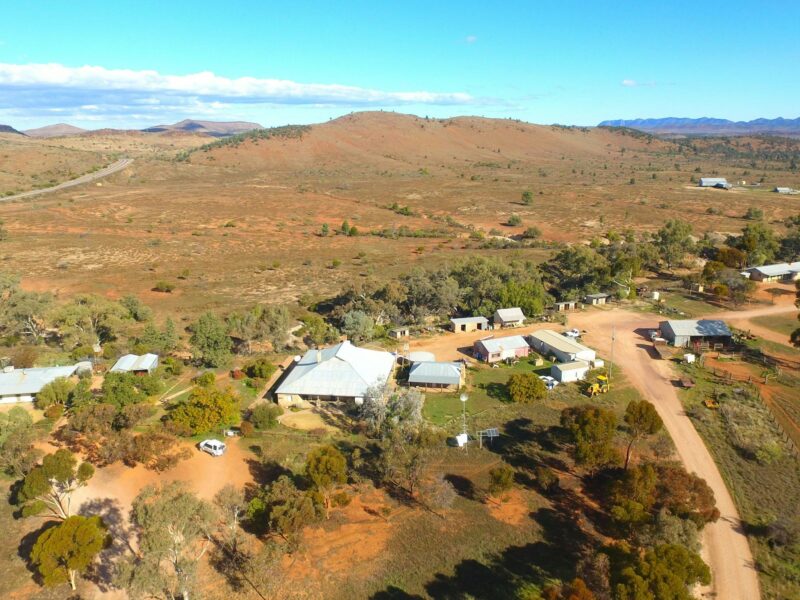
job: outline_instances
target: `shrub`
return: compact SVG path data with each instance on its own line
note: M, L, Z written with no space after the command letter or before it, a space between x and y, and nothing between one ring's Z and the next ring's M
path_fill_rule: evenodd
M249 420L255 428L261 430L275 427L278 423L278 417L284 413L280 406L270 403L260 403L255 406L250 413Z
M510 397L514 402L521 403L529 403L544 398L546 394L546 387L540 378L535 373L519 373L511 375L508 381L508 389Z
M514 484L514 468L504 464L489 471L490 480L489 491L492 496L497 496L511 490Z
M245 365L243 370L247 375L249 377L259 379L268 379L273 375L277 368L276 366L264 358L259 358Z
M513 214L508 218L507 222L507 226L518 226L522 224L522 220L520 216L515 214Z
M255 432L254 426L251 422L247 421L243 421L240 426L240 430L243 437L251 437Z
M216 381L216 374L212 371L207 371L203 373L194 377L192 381L198 386L203 387L209 387L214 385Z
M550 468L540 465L535 468L534 472L537 484L543 492L552 492L559 488L559 481L557 477Z
M157 292L167 293L171 293L175 289L175 285L169 282L163 281L159 281L154 286L153 290Z
M60 404L51 404L44 412L44 416L49 419L56 420L60 418L63 414L64 410L64 406Z

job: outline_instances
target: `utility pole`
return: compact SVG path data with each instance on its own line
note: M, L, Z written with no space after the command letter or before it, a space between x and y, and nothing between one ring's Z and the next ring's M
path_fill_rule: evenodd
M610 391L611 386L611 382L613 366L614 362L614 355L615 333L615 327L612 323L611 342L610 364L608 372L608 386Z

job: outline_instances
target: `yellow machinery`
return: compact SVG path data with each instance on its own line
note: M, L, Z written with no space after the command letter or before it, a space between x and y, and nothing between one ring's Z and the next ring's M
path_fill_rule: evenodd
M608 377L604 375L597 375L597 382L593 383L588 386L587 391L590 397L593 397L600 394L608 393L609 389Z
M716 399L710 398L705 398L704 401L705 406L710 409L715 410L719 408L719 403Z

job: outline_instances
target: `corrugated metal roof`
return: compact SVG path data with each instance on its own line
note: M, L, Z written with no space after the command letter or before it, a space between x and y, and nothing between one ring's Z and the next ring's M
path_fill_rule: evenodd
M495 316L500 318L503 322L514 321L520 321L525 319L525 316L520 307L513 307L511 308L498 309L495 313Z
M799 262L789 263L779 263L750 268L748 271L757 271L767 277L778 277L788 275L800 271L800 260Z
M713 186L721 184L723 185L727 185L727 181L726 178L715 178L707 177L705 178L700 178L700 186L706 187Z
M71 366L18 369L7 372L0 372L0 396L35 395L46 385L59 378L72 376L77 368L76 364Z
M695 337L699 336L708 337L725 337L733 335L725 322L721 320L670 320L661 323L662 327L665 323L676 336L690 336Z
M584 361L571 361L573 362L561 363L557 363L551 366L554 369L556 369L562 372L577 370L589 369L589 364Z
M463 363L453 362L417 362L412 365L409 374L409 383L447 385L459 385L461 381L461 374L464 366Z
M335 346L320 350L310 349L293 368L278 388L275 393L309 396L363 397L369 388L387 381L394 367L395 357L389 352L369 350L353 346L348 340Z
M150 371L158 366L158 355L150 353L141 355L128 354L120 357L109 372L119 372Z
M486 350L490 353L500 352L502 350L517 350L515 349L530 347L527 341L521 335L496 338L484 339L477 342L483 345Z
M593 294L588 294L584 297L587 299L601 299L610 297L610 294L606 293L597 293Z
M566 353L573 354L593 350L579 343L572 339L558 333L554 331L545 329L532 333L529 337L540 341L550 347Z
M472 316L474 317L452 318L451 317L450 321L455 324L462 324L481 323L488 324L488 318L481 316Z

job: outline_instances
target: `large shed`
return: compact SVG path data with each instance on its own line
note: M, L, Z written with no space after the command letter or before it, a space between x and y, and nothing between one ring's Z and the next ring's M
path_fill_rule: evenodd
M791 263L779 263L755 267L751 267L745 270L751 280L761 282L794 281L800 279L800 261Z
M0 404L8 404L20 402L32 402L37 394L47 385L60 378L72 377L78 369L78 365L70 366L16 369L12 367L6 367L0 373Z
M562 383L575 382L585 379L590 369L589 363L582 361L572 361L570 362L553 364L551 368L551 376L558 381Z
M454 332L469 332L479 330L489 330L489 321L486 317L480 316L472 316L474 317L452 318L450 321Z
M395 356L389 352L364 349L353 346L348 340L334 346L324 349L313 349L306 352L304 356L294 363L275 392L279 405L290 405L310 400L362 400L369 388L387 383L394 369Z
M552 355L556 358L558 362L565 363L572 362L578 360L589 362L596 361L596 352L592 349L570 338L551 330L544 329L530 334L528 338L530 345L542 355Z
M422 387L434 389L449 390L457 390L463 385L465 372L464 363L460 362L429 362L415 362L411 367L409 374L408 382L410 386Z
M699 187L708 187L722 189L729 189L732 187L725 178L704 177L699 179Z
M474 357L489 363L493 363L518 358L523 358L528 356L530 350L530 346L523 336L516 335L498 338L491 338L475 341L473 348Z
M700 319L702 320L674 320L662 321L659 325L662 337L677 347L686 347L703 343L728 345L731 341L732 334L726 323L721 320Z
M140 375L151 374L157 369L159 362L159 358L157 354L148 353L143 355L128 354L120 357L110 370L113 373L132 373Z

